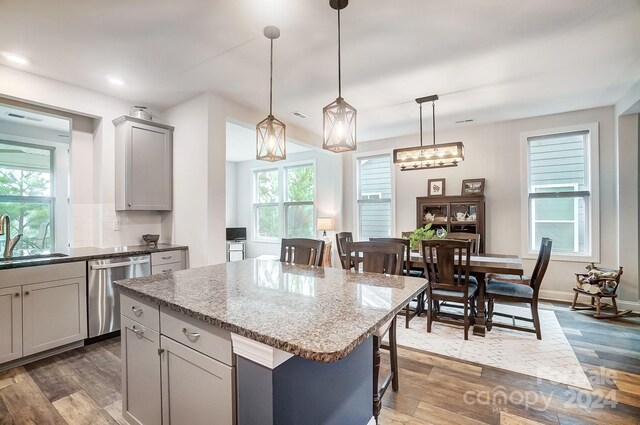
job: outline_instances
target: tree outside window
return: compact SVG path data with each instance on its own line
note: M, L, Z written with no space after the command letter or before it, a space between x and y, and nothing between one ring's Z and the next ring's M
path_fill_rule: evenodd
M54 149L0 141L0 214L7 214L11 220L11 233L12 237L19 234L23 235L15 249L13 254L21 252L26 254L52 249L53 210L55 199L52 195L52 189L53 159ZM5 238L0 238L0 248L4 250Z

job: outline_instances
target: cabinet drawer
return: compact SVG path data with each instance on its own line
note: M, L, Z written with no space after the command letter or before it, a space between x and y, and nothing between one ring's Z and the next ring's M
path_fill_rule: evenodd
M230 332L215 326L171 310L165 306L161 306L160 315L162 334L167 336L197 351L228 365L233 365L232 358L232 349Z
M151 271L152 275L156 275L164 273L168 273L174 271L181 270L183 269L182 264L183 263L177 262L179 263L174 263L162 264L153 266Z
M176 262L181 263L182 259L182 251L176 250L177 251L172 251L156 252L151 254L152 266L156 266L161 264L176 263Z
M125 294L121 294L120 298L121 308L121 314L157 332L160 332L159 317L159 306L149 301L136 297Z

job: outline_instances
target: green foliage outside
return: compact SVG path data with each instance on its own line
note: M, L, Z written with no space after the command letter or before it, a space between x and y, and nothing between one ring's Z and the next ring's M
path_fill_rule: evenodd
M31 201L27 198L23 201L14 201L2 200L2 196L28 197L35 196L50 197L50 174L38 171L31 171L0 168L0 214L7 214L11 220L11 238L19 234L23 235L14 252L18 250L51 249L51 237L50 228L51 224L52 204L48 201ZM0 238L0 248L4 249L5 238L4 236Z

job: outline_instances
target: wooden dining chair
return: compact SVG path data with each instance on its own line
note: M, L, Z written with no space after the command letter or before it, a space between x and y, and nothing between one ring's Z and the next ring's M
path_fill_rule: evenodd
M298 238L286 239L282 238L281 247L280 261L287 263L299 265L304 265L321 266L322 264L325 241L321 240Z
M493 326L535 333L538 339L541 340L541 330L538 309L538 298L540 286L549 263L551 252L552 240L548 238L543 238L541 244L537 261L532 274L527 280L523 281L500 279L495 275L488 275L486 282L486 295L488 302L488 309L486 325L487 330L491 330ZM529 304L531 308L531 318L517 316L494 312L494 305L496 300L510 302L520 302ZM498 323L494 323L492 319L494 315L511 318L514 324ZM514 325L517 320L533 323L533 328Z
M470 262L471 240L455 240L443 239L441 240L422 240L423 258L429 282L427 289L428 304L427 311L427 332L431 332L433 322L437 321L457 325L462 325L464 329L464 339L468 340L468 332L475 315L474 301L478 288L477 284L470 283ZM441 312L438 304L442 301L449 301L463 304L463 316Z
M352 267L351 264L348 268L345 263L346 259L346 252L345 247L346 243L353 242L353 237L352 232L340 232L336 234L336 247L341 264L343 269L348 269Z
M382 406L381 401L390 383L394 392L399 389L396 329L396 315L373 334L373 411L376 422ZM357 272L367 272L394 275L402 275L402 267L405 244L391 242L350 242L345 245L346 259L345 264L353 264L353 269ZM390 351L390 372L381 385L379 384L380 352L381 347ZM382 344L383 336L389 334L389 346Z
M455 232L451 232L446 234L446 239L465 240L472 240L471 249L471 255L479 255L480 245L480 233Z
M398 313L405 315L405 327L409 328L410 320L417 315L421 315L424 310L424 302L426 295L426 290L420 294ZM404 261L402 273L406 276L411 276L411 257L410 242L408 239L398 238L370 238L370 242L396 243L404 245L405 249L404 257ZM415 302L415 306L411 304Z

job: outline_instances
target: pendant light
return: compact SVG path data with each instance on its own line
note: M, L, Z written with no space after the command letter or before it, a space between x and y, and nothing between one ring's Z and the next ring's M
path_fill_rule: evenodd
M455 142L443 144L436 144L435 140L435 101L439 99L437 95L426 96L415 100L420 106L420 146L412 147L408 148L394 149L393 154L393 162L400 167L401 171L426 169L435 168L454 167L464 160L464 146L462 142ZM423 146L422 115L422 103L432 101L433 131L433 145L429 146Z
M338 86L339 90L338 97L335 101L323 108L323 148L337 153L356 150L356 119L357 113L356 109L346 102L341 95L341 62L340 39L340 10L346 8L348 4L348 0L330 0L329 2L331 7L338 11Z
M270 108L269 115L256 126L256 149L257 147L256 159L273 162L286 159L286 125L274 117L272 113L272 104L273 92L272 87L273 77L273 40L279 38L280 34L280 30L274 26L269 26L264 29L264 34L270 41L271 50L270 69Z

